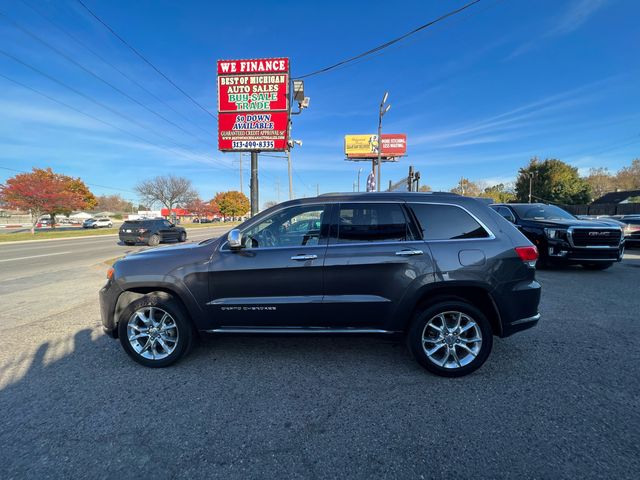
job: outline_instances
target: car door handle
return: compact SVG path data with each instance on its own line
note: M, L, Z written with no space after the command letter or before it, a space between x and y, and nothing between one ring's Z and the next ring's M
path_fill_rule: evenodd
M420 250L402 250L395 253L398 256L405 256L422 255L424 251Z
M300 255L295 255L291 257L291 260L301 261L306 260L310 260L317 259L317 255L309 254L298 254Z

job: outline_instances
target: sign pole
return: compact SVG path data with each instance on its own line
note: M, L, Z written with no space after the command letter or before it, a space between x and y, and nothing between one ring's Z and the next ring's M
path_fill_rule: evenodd
M250 191L251 216L255 216L258 212L259 208L258 181L258 151L251 151L251 168Z

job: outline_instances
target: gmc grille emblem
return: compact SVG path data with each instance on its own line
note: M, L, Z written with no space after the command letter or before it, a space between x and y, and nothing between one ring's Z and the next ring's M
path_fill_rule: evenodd
M611 233L609 232L604 231L600 232L589 232L589 236L607 236Z

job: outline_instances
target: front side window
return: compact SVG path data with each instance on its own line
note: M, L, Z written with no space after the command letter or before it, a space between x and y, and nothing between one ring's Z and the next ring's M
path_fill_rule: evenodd
M325 205L302 205L283 209L273 214L243 232L243 245L247 248L299 247L304 246L314 246L320 244L321 234L321 227L325 209Z
M359 203L341 204L339 211L337 239L338 243L387 242L414 240L401 204L391 203L373 203L369 204Z
M467 212L461 208L453 205L423 204L411 204L410 207L413 211L418 221L424 240L453 240L464 239L485 238L489 236L488 232Z

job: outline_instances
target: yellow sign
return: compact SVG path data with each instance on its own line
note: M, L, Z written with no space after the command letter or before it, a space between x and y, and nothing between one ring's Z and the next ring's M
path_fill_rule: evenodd
M345 135L345 155L348 157L353 157L370 158L376 156L378 152L378 140L377 135L365 134L367 135Z

